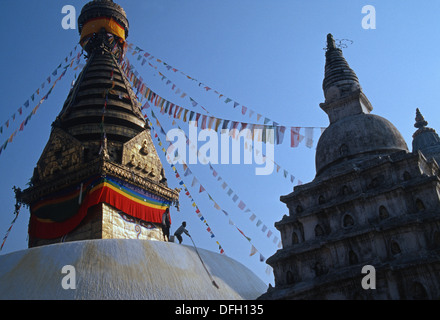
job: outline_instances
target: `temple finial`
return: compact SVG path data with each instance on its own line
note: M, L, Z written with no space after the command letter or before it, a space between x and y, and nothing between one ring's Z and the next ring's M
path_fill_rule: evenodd
M332 34L329 33L327 36L327 50L332 50L337 48L336 45L335 41Z
M416 122L414 126L415 127L419 129L427 126L428 124L428 123L424 118L419 109L417 107L416 112L416 119L415 117Z

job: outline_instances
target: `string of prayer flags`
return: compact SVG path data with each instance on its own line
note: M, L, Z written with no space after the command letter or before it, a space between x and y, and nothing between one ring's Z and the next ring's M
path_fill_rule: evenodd
M231 200L235 203L240 199L240 200L238 204L238 208L243 211L246 207L247 208L245 212L247 213L251 212L251 215L249 219L252 223L257 217L247 206L245 202L239 198L240 197L236 194L235 193ZM217 181L223 181L222 186L225 185L225 188L221 187L224 189L229 185L220 175ZM218 173L210 163L209 167L212 172L214 177L214 171L218 176ZM229 197L235 192L230 188L229 189L227 193ZM270 229L267 234L267 237L270 238L273 234L273 233ZM262 232L265 232L268 228L265 226L263 226ZM259 226L258 224L257 227Z
M217 202L216 203L214 199L213 198L199 182L195 176L193 176L193 180L191 184L191 188L196 186L196 184L200 184L199 189L199 193L206 191L209 198L214 204L214 206L217 210L221 209ZM209 167L212 172L213 177L218 177L217 180L218 181L224 180L223 179L213 167L210 163ZM238 208L242 210L243 211L246 207L246 205L241 199L238 204ZM188 164L187 166L186 163L183 163L183 168L185 172L184 175L188 174L192 171L189 170ZM237 194L234 194L233 198L232 196L232 201L237 202L239 198ZM229 197L233 194L233 190L229 188L228 193ZM157 123L161 130L162 131L163 129L159 121ZM269 234L268 239L272 235L272 231L269 230ZM250 209L246 209L245 213L250 212L251 212ZM186 138L188 142L192 144L187 137L184 138ZM267 228L268 227L264 226L264 231L265 232ZM154 114L152 110L149 111L151 112L153 117ZM165 136L167 134L163 133L161 133ZM222 211L227 215L226 211ZM226 186L226 184L224 188L225 190Z
M2 250L5 243L8 237L11 230L18 218L21 207L21 205L16 205L15 213L14 211L15 216L2 241L2 243L0 247L0 251Z
M162 60L155 58L156 62L161 63L163 64L168 71L172 70L174 73L179 72L183 75L188 79L193 81L198 82L198 86L206 91L206 92L211 91L211 87L203 83L179 70L178 69L171 66ZM230 102L234 102L233 105L234 110L241 103L239 103L228 97L216 90L212 91L217 94L219 98L227 97L226 98L224 102L227 104ZM249 114L250 118L254 113L255 115L255 111L250 108L246 108L246 110L249 110ZM133 56L141 51L139 51L133 50ZM150 63L149 62L149 66L154 68L157 69L157 67ZM150 59L151 60L153 60L154 56L150 54L149 53ZM262 116L258 117L257 121L260 121L258 120ZM130 46L129 49L130 51ZM242 111L243 113L243 108ZM245 114L244 112L243 115Z
M218 210L222 209L221 208L211 195L207 192L205 188L200 184L199 194L205 190L210 200L214 203L214 207ZM252 245L251 240L251 239L244 234L235 224L230 218L229 221L230 224L235 226L238 231L248 240L251 244L253 248L256 248ZM196 177L194 175L192 186L193 188L198 181ZM186 194L190 196L189 190L186 187L184 183L182 184L185 188ZM264 262L265 260L264 256L260 253L260 262ZM193 203L193 207L197 207L196 203L194 201L191 196L191 200ZM199 213L201 219L205 219L204 218L201 214L199 209L198 211L198 215ZM188 164L187 166L184 162L184 170L188 168ZM227 212L224 210L222 210L225 215L229 216ZM154 127L150 124L153 130L157 131ZM172 163L173 170L176 171L175 167ZM208 227L207 231L211 231L212 230ZM158 121L158 125L161 126L159 122Z
M284 174L284 178L289 178L291 183L294 183L295 179L296 179L294 175L290 173L285 169L283 169ZM272 159L263 154L264 159L272 161L276 167L276 172L279 173L279 172L282 167L276 162ZM186 143L191 146L189 147L193 150L196 148L187 137ZM255 150L256 155L258 156L260 153L260 151L259 150ZM253 151L253 145L249 145L249 146ZM180 126L176 126L179 127L177 128L183 131ZM215 171L215 169L213 173L214 175Z
M212 172L213 177L217 177L217 182L223 181L221 186L224 191L229 186L214 168L211 163L207 161L205 162L209 163L209 167ZM245 203L241 200L240 199L238 206L242 211L246 208L245 212L246 213L252 212L251 211L248 207L247 209ZM238 194L234 194L233 198L232 196L232 200L235 204L239 199ZM227 194L230 198L234 192L230 187L228 191L227 190ZM250 220L253 221L255 220L256 216L252 213ZM184 170L189 170L188 166L184 163ZM291 181L293 182L294 177L291 174ZM269 235L273 235L273 232L269 230ZM274 241L274 243L278 243L278 239L276 236L276 241ZM187 141L191 143L191 146L193 146L191 142L190 142L188 138ZM279 241L278 246L279 248L281 244ZM193 182L199 182L197 180L193 180ZM177 127L181 130L182 130L179 126ZM209 194L207 195L211 198ZM195 183L192 186L194 187ZM215 203L215 207L217 208Z
M40 86L24 103L22 107L21 105L17 110L17 111L13 113L11 117L6 121L4 123L0 128L0 134L2 134L4 130L3 125L7 128L9 128L10 123L15 121L17 113L20 115L24 114L23 113L23 106L28 109L32 100L32 103L35 99L40 93ZM53 77L58 74L58 70L62 68L62 63L58 65L58 67L51 73ZM74 52L76 52L78 45L77 45L70 51L70 56L72 56ZM49 84L50 84L52 80L50 76L46 78ZM78 62L81 55L81 53L78 54L77 58ZM41 89L44 89L45 83L45 82L41 85ZM70 66L68 66L63 69L66 69ZM13 120L10 122L11 118ZM71 60L74 61L75 59Z
M195 107L199 106L210 115L209 111L196 101L190 96L175 84L158 70L157 67L150 63L149 62L149 66L153 68L157 71L160 76L162 81L166 80L166 84L167 86L171 84L171 90L176 92L174 93L181 98L183 98L188 97L190 101L194 108ZM134 67L132 63L131 64L128 58L126 58L122 65L122 69L126 71L128 66L129 70L134 69ZM134 76L136 77L136 75L134 72Z
M188 79L198 82L198 86L206 91L210 91L212 88L205 84L188 75L174 67L171 66L165 62L161 59L156 58L155 60L159 63L162 63L168 71L172 70L175 74L178 71ZM267 117L264 117L264 125L267 126L271 121L272 123L271 127L276 127L276 144L281 144L284 138L284 134L286 127L282 126L281 127L274 121ZM247 107L242 104L241 113L243 116L248 113L250 119L256 113L257 123L262 117L262 115ZM311 148L313 147L313 140L312 136L313 132L309 131L314 129L310 127L306 134L306 147ZM225 98L225 104L228 104L229 102L233 102L233 108L235 109L241 104L228 97ZM166 78L161 72L159 72L157 66L150 63L148 65L158 71L160 75L163 76L162 80ZM145 50L142 49L137 46L133 53L133 56ZM226 96L225 95L216 90L212 90L221 98ZM192 97L190 99L194 107L198 104ZM292 147L296 147L299 145L292 140L291 145ZM153 60L154 56L149 53L146 54ZM128 45L130 51L132 49L133 43ZM202 106L201 106L209 115L211 113ZM167 79L167 84L172 83L171 80ZM304 139L304 135L300 137L300 142ZM176 87L173 83L172 91ZM322 133L325 128L321 128ZM216 126L216 132L218 127ZM270 137L271 139L274 137Z
M196 118L200 118L202 115L202 128L212 128L214 121L215 117L210 117L203 115L197 114ZM152 99L155 99L154 106L165 105L162 99L158 94L152 93L154 94L146 97ZM182 108L186 110L184 114L188 114L188 110L179 106L175 106L174 117L181 120L179 114L183 113L182 112ZM217 128L219 127L222 121L227 122L231 122L231 128L237 128L240 123L228 120L219 119L215 122L218 123ZM194 177L192 184L194 187L198 182L198 180ZM285 133L285 127L280 127L278 132ZM245 207L244 202L238 204L244 211ZM264 117L264 121L266 124L270 123L270 119ZM238 199L236 194L232 200L236 202ZM246 128L247 124L242 122L242 128ZM282 137L279 137L277 141L279 144L282 140ZM285 170L284 171L285 178L288 176L288 172ZM294 179L293 175L289 175L292 183ZM268 227L264 225L262 230L266 231ZM214 202L214 206L218 209L219 208L218 204ZM269 229L269 238L273 233ZM199 192L204 191L203 185ZM184 174L190 174L186 169ZM183 122L187 120L184 115ZM153 118L158 118L152 113ZM232 194L232 188L228 193ZM172 104L167 101L166 105ZM158 119L156 123L160 126ZM164 133L162 126L161 128L162 133ZM130 76L130 80L135 77ZM208 195L212 201L212 197L208 194ZM274 238L275 239L274 243L279 240ZM243 111L247 109L242 108ZM273 142L273 135L271 139ZM151 89L149 89L151 95ZM171 110L169 114L172 114ZM194 115L194 111L192 114ZM272 125L269 127L273 127Z
M208 121L207 126L210 129L215 128L216 132L222 123L227 125L230 120L226 120L210 117ZM193 111L190 112L189 121L187 117L189 110L184 109L182 120L185 122L194 120L194 116L196 116L196 121L200 118L200 114ZM184 170L185 171L184 175L187 176L192 173L186 164L183 164ZM208 193L209 198L214 202L214 207L218 210L222 209L219 206ZM259 251L251 244L251 256ZM240 200L239 205L240 209L244 210L245 206L244 202ZM241 106L242 114L245 115L248 107ZM195 108L198 104L194 99L190 98L191 103ZM284 138L280 135L276 143L280 145ZM235 228L249 241L251 240L237 227ZM178 70L170 66L166 66L168 71L172 69L173 72L177 72ZM250 118L256 113L250 109L248 113ZM260 253L260 261L265 261L265 257ZM199 192L205 191L204 187L200 185ZM207 91L212 90L207 85L203 88ZM221 188L226 189L227 185L224 181ZM228 103L232 101L231 99L227 98L224 103ZM195 185L198 181L194 176L193 185ZM234 109L240 104L234 101ZM257 114L257 122L263 116ZM167 79L167 85L172 84L171 80ZM278 237L274 237L274 244L278 241ZM270 274L270 268L266 268L266 273ZM281 130L280 132L284 133L285 127L277 130ZM145 57L149 57L150 53L145 53ZM167 101L165 103L168 107L171 103ZM206 117L204 119L204 127L206 127ZM246 128L246 124L242 123L242 128ZM272 234L271 230L268 234L268 239ZM177 87L173 83L172 90L173 90ZM216 172L214 169L213 175L215 178ZM189 196L189 190L185 193ZM248 208L245 212L251 212ZM145 58L142 64L143 66L145 63ZM177 109L182 108L177 105ZM222 210L226 215L227 215L226 211ZM233 224L232 219L229 224ZM165 114L166 108L162 114ZM153 59L152 55L149 59ZM158 58L157 62L161 62ZM159 120L157 122L160 127ZM172 114L171 109L169 114ZM173 119L173 126L175 122ZM162 80L166 79L165 76ZM209 113L206 109L202 107L205 110ZM187 78L191 79L193 78L189 77ZM177 118L180 119L180 115ZM189 143L188 139L186 143ZM176 118L176 113L174 117ZM219 181L221 180L219 176ZM180 114L182 113L181 109Z
M134 66L130 64L128 60L125 60L126 64L121 67L129 79L148 88L145 91L145 97L148 101L152 102L154 106L161 108L161 113L164 114L166 110L169 110L168 114L175 119L182 120L187 123L194 120L194 115L198 125L200 119L200 126L202 130L206 129L218 131L219 129L230 130L230 135L235 139L241 136L236 132L248 129L251 136L255 134L256 129L262 129L262 134L257 137L258 141L279 145L284 141L284 136L287 128L290 128L291 134L291 141L290 146L294 148L298 147L301 142L305 139L307 148L312 148L314 141L313 137L316 129L321 134L325 128L319 127L292 127L282 126L277 123L272 121L268 118L264 118L264 125L253 124L251 123L234 121L206 115L196 112L174 104L160 96L149 88L135 75ZM299 133L301 129L305 129L305 136ZM186 116L190 113L190 117Z
M5 149L6 149L8 144L11 143L17 134L19 132L24 130L24 128L35 114L43 102L47 101L54 88L58 82L59 81L63 78L71 64L64 67L64 71L62 73L52 84L52 85L47 93L40 99L39 103L35 106L31 112L19 126L10 136L0 147L0 156ZM79 59L80 55L78 55L78 56L72 59L72 63L75 59Z
M200 220L204 223L207 228L206 229L210 234L210 238L215 238L215 234L213 233L212 229L207 222L205 218L201 213L201 212L186 186L183 179L182 178L178 172L176 167L172 164L171 163L171 167L174 172L177 179L180 180L179 184L183 186L185 191L185 194L188 196L192 203L191 204L195 209L195 211ZM220 244L217 240L216 243L219 247L219 250L220 254L224 254L224 250ZM151 128L156 132L158 132L153 125L153 124L147 117L147 118L146 118ZM162 143L157 133L154 136L159 144L162 145ZM161 148L164 153L166 156L166 148ZM158 125L160 126L160 124L158 121Z

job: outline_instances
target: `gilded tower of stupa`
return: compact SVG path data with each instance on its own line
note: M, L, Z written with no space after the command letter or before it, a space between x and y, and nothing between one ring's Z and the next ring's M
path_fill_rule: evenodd
M166 240L162 228L162 215L167 208L178 202L178 192L168 187L163 167L154 147L149 128L141 111L140 105L120 65L124 54L125 40L129 31L129 24L124 10L111 0L94 0L85 5L78 19L80 43L86 54L87 62L70 92L59 115L53 123L50 138L38 162L31 180L31 187L18 194L19 200L30 206L29 247L74 240L127 238Z

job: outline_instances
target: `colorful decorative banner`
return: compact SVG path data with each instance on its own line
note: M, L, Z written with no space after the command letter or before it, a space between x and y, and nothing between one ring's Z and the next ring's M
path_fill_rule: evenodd
M126 36L125 30L123 26L121 26L118 22L111 18L103 17L97 17L99 18L94 18L85 22L82 29L81 38L81 42L86 38L94 33L97 33L103 28L109 33L113 34L124 40L125 40Z
M67 234L77 227L87 214L90 207L101 203L105 203L131 216L148 222L157 223L161 223L163 214L166 208L170 207L171 203L168 201L125 182L110 176L93 178L83 182L75 190L65 190L49 198L43 199L30 205L31 216L29 228L29 232L30 236L42 239L52 239L61 237ZM64 208L68 212L61 212Z

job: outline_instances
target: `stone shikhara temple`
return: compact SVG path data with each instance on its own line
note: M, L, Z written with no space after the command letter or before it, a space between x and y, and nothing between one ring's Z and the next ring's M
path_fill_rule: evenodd
M290 212L274 225L281 232L283 247L266 261L274 268L275 284L260 298L268 299L440 299L440 138L433 129L427 127L427 123L418 109L413 140L413 152L410 152L401 134L388 120L370 113L374 109L363 92L356 74L349 66L331 35L328 35L324 85L325 102L319 106L329 115L330 124L320 138L316 153L316 177L312 182L294 188L294 192L280 198ZM362 267L369 264L375 268L376 290L362 289Z

